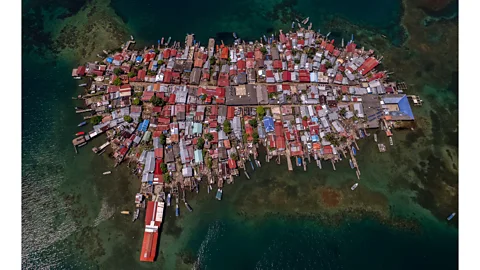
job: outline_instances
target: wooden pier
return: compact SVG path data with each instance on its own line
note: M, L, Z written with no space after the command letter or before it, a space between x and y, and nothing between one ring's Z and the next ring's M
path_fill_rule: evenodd
M81 113L90 112L94 110L92 109L84 109L80 110L76 110L77 115L79 113Z
M290 152L288 148L287 148L286 152L285 150L286 154L285 157L286 155L288 169L289 171L293 171L293 166L291 160Z

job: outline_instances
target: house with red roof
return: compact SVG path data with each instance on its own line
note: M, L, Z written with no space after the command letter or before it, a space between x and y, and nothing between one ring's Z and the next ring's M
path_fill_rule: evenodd
M362 74L363 75L367 74L369 72L373 69L379 64L378 60L377 60L373 57L369 57L369 58L365 60L363 64L359 67L358 72Z

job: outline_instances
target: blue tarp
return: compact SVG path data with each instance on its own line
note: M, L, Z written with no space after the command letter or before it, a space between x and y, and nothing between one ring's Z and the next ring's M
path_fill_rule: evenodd
M145 120L139 125L138 130L144 132L147 130L149 124L149 120Z
M312 134L311 139L313 142L318 142L319 140L319 136L317 135L313 135Z
M268 116L265 116L263 120L263 121L265 128L265 129L267 133L270 132L274 131L274 123L272 118Z
M109 63L110 63L114 60L113 59L112 57L108 57L107 59L106 57L106 61Z
M411 117L411 119L414 119L414 116L409 103L407 96L405 95L398 103L399 110Z
M137 56L136 59L136 61L140 62L141 60L142 62L143 57L141 56Z

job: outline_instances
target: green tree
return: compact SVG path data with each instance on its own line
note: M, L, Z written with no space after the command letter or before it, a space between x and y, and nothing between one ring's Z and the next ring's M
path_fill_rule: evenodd
M162 66L165 62L164 60L158 60L157 64L158 66Z
M258 116L262 119L263 119L263 118L266 114L265 108L262 106L257 106L257 110L256 111Z
M209 133L208 132L205 136L205 137L209 142L213 140L214 138L213 134Z
M171 179L170 175L169 174L165 174L163 177L165 183L170 183Z
M213 160L210 156L209 158L208 156L207 161L206 163L208 168L211 169L213 164Z
M161 145L165 145L166 143L166 136L163 134L162 133L159 137L159 142Z
M123 120L129 123L133 122L133 120L131 116L127 115L126 114L123 118L125 119Z
M113 82L114 85L116 86L120 86L122 84L122 80L121 79L117 77Z
M207 96L206 94L202 94L200 97L201 100L204 101L206 100Z
M143 93L143 91L138 91L140 92L135 92L134 95L136 97L142 97Z
M231 128L231 124L229 120L225 120L223 123L223 129L226 134L230 134L232 130Z
M201 136L199 139L198 137L197 143L197 145L196 143L198 149L203 149L205 142L205 141Z
M155 106L159 106L163 107L166 103L163 99L160 98L155 95L154 94L150 100L151 103Z
M215 65L215 64L217 60L214 56L211 56L209 60L211 66Z
M249 123L252 127L256 128L258 125L257 119L251 119L250 121L249 119Z
M300 59L295 59L294 62L296 64L300 64Z
M231 152L230 158L236 161L238 161L238 159L239 159L237 154L234 152L232 154Z
M123 70L119 68L115 68L113 72L116 76L120 76L123 72Z
M253 138L253 143L258 143L259 141L259 134L256 132L254 132L252 136Z
M102 121L103 117L100 115L95 115L97 116L92 116L94 117L90 118L90 123L94 125L96 125L100 123Z
M160 168L163 174L164 174L168 171L167 166L165 163L161 163L160 166Z
M306 116L305 115L302 119L306 121L308 120L308 117Z
M260 50L261 51L263 55L267 54L268 52L266 48L267 47L261 47Z
M140 101L141 102L139 98L135 98L132 100L132 104L135 105L140 105Z
M135 77L136 75L137 74L133 71L131 71L128 73L128 77L131 78Z
M325 63L325 67L328 69L333 67L332 63L328 61Z
M347 111L345 107L342 107L339 112L341 114L339 115L345 116L345 115Z

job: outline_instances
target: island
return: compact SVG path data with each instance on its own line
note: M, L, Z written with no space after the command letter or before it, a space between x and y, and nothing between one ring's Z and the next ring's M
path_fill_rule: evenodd
M381 67L381 58L372 50L357 47L353 35L347 43L343 40L337 48L329 37L311 29L307 19L292 23L292 28L287 34L280 30L278 35L264 36L255 41L244 41L233 32L234 42L228 45L210 38L207 45L196 41L194 34L187 34L183 47L180 42L161 39L156 46L134 49L136 43L133 37L118 49L97 54L101 60L86 63L72 70L72 78L86 81L79 85L85 88L85 93L74 98L84 103L75 109L78 114L87 114L80 126L91 124L91 131L79 131L73 142L75 150L90 143L101 134L106 134L107 141L98 143L92 150L100 156L110 146L116 167L124 162L141 181L141 187L135 198L134 220L138 218L140 211L145 211L145 228L140 260L153 262L156 255L160 228L164 217L164 209L175 204L176 216L180 215L180 199L188 211L193 211L186 199L186 192L199 192L200 184L218 200L222 199L224 185L234 183L235 177L243 174L249 179L247 168L260 168L262 162L274 162L281 164L284 155L288 171L293 171L295 165L304 171L313 160L314 167L331 166L335 170L336 162L349 162L353 172L359 180L362 176L356 158L358 150L357 140L371 136L369 130L374 129L383 131L389 139L389 147L393 147L393 131L397 128L414 128L414 118L409 99L416 105L422 105L419 96L406 96L406 83L389 80L389 72ZM386 144L378 143L378 152L387 151ZM355 183L350 189L355 190L360 183ZM377 133L373 137L377 143Z

